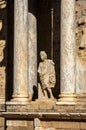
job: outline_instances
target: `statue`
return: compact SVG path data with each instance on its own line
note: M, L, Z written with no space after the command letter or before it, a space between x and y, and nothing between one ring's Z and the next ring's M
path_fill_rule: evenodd
M38 71L40 80L40 82L39 86L41 87L43 95L44 95L44 98L52 98L53 99L54 98L52 92L52 87L53 89L56 83L55 69L55 65L53 61L49 59L47 59L47 53L46 55L45 51L41 51L40 54L40 55L42 62L39 63Z

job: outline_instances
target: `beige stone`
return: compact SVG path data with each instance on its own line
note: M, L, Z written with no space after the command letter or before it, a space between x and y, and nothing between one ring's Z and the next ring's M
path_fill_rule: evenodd
M57 103L57 104L62 102L63 105L63 103L68 104L66 103L70 102L70 104L75 103L76 96L74 95L75 91L75 82L76 84L75 79L76 79L75 76L75 71L76 67L75 69L76 57L76 50L75 33L75 0L70 0L72 1L66 0L62 0L61 3L61 72L60 70L61 74L60 78L61 80L61 95L58 97L60 98Z
M27 28L28 22L28 0L20 0L22 1L17 0L15 1L14 2L14 7L15 5L14 12L15 10L14 23L14 82L13 97L12 95L13 99L12 101L28 102L28 86L27 88L28 80L28 76L27 78L28 72L28 68L27 70L28 64L28 55L27 51L28 51L27 47L28 41L28 35L27 31L28 32Z
M48 128L45 130L57 130L54 128Z
M80 127L80 126L79 122L73 122L75 121L72 122L68 121L70 122L66 121L46 121L48 122L44 121L46 122L42 122L42 126L47 128L51 128L62 129L79 129Z
M4 126L4 122L5 124L4 120L5 122L4 118L0 117L0 127Z
M81 122L80 124L80 128L86 130L86 122Z
M37 87L37 20L36 16L31 13L30 10L31 8L33 13L34 11L35 13L34 5L35 1L33 0L31 1L29 1L29 6L28 4L29 8L28 6L29 10L28 8L29 11L28 16L28 79L29 77L28 85L29 99L30 97L32 101L32 97L34 93L34 87Z
M7 4L6 5L6 0L1 0L0 3L0 7L1 9L5 8Z
M6 124L7 122L7 126L27 126L27 121L23 120L24 121L18 120L7 120Z
M53 99L54 98L52 92L52 88L54 88L56 83L55 67L55 65L53 61L48 59L47 60L47 55L45 51L41 51L40 54L40 55L42 62L39 63L38 71L40 79L40 83L38 87L40 87L43 94L44 95L43 98L45 98L44 101L46 98L50 98ZM39 94L41 93L39 92L38 92ZM39 88L38 90L40 90Z
M4 50L6 41L4 40L0 40L0 63L4 58Z
M34 120L34 126L37 127L41 127L41 123L40 119L36 118Z

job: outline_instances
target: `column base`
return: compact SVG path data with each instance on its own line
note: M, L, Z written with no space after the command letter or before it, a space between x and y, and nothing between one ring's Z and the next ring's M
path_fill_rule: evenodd
M76 99L77 96L74 94L62 94L58 96L60 97L59 98L56 104L58 105L63 104L61 105L66 104L70 104L68 105L76 104L77 100Z
M21 94L23 95L16 94L15 93L12 97L11 101L14 102L29 102L29 95L25 94L27 95Z
M0 104L5 103L5 97L0 97Z
M77 98L77 106L76 110L85 110L86 112L86 94L81 94L79 95L78 93Z
M77 104L85 104L86 106L86 94L78 94L77 97Z

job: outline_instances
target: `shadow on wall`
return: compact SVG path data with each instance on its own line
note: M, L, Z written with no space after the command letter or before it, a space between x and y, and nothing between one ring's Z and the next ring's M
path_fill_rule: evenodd
M7 98L6 96L7 99L5 100L10 100L13 92L13 64L14 66L13 59L13 46L14 42L13 44L14 40L14 0L8 0L7 3L7 81L6 90L6 94Z
M56 80L57 82L55 88L53 90L53 94L55 98L58 98L58 96L60 92L60 13L61 1L59 0L40 0L36 2L36 8L37 24L37 51L38 65L40 61L40 55L39 57L40 51L44 50L47 54L48 55L48 59L53 59L54 63L55 61L56 76ZM39 83L39 79L38 77L38 81Z

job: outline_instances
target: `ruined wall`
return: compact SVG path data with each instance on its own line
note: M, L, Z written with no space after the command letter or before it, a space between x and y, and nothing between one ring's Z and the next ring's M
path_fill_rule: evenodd
M84 0L77 0L76 3L76 92L80 94L84 93L85 91L86 93L86 59L85 61L86 57L86 1Z
M8 1L8 6L0 9L0 47L0 84L1 94L5 95L5 93L4 89L6 85L6 92L8 96L8 99L9 101L12 94L13 78L12 79L13 71L13 7L13 1ZM85 84L86 84L86 63L86 25L86 7L85 0L76 0L76 46L77 44L76 51L76 91L77 93L81 93L86 90ZM56 65L57 82L56 89L55 87L56 91L55 92L59 94L60 86L60 0L56 0L52 2L53 12L54 16L53 17L54 22L53 27L53 48L53 55L54 61ZM6 73L8 74L7 79L8 82L6 84ZM6 69L6 63L8 63L7 65L8 69ZM42 42L44 43L45 39L44 38ZM6 11L8 8L8 13L6 13ZM44 44L45 49L46 48L46 44ZM50 12L49 13L49 20L50 18ZM5 48L8 48L8 52L6 52L7 49ZM44 23L44 27L45 25L47 23ZM55 96L57 99L56 93ZM46 9L47 11L51 11ZM43 11L44 11L43 9L42 13L43 15ZM43 18L45 17L42 17L39 19ZM47 5L46 8L48 7ZM46 11L44 12L46 13ZM7 21L8 19L8 23ZM8 36L7 34L8 32ZM10 79L11 77L11 81ZM49 5L50 7L50 4ZM39 27L40 29L40 26ZM49 34L49 31L48 32ZM40 40L41 42L41 39ZM50 43L50 40L49 41Z
M5 93L6 79L6 60L7 62L6 55L7 55L6 53L7 51L6 52L7 48L7 39L6 41L7 37L7 33L5 32L7 32L6 28L7 30L6 26L7 28L6 19L6 3L0 3L0 95L2 99L3 102L5 98Z
M56 67L55 67L56 69L57 83L53 92L55 97L58 98L58 97L60 90L60 11L61 1L59 0L55 0L48 3L46 5L42 2L37 5L37 14L36 12L38 23L38 54L39 56L39 51L45 48L45 51L47 51L49 59L51 56L50 52L51 40L50 29L46 29L50 27L51 17L50 12L51 14L51 8L53 8L53 59L55 63ZM1 54L0 59L2 60L0 64L1 64L0 71L0 82L2 90L4 91L3 86L5 87L6 85L6 90L7 100L10 100L12 94L13 82L13 34L14 36L13 31L14 27L13 23L14 19L13 20L14 14L13 10L14 10L13 0L7 2L7 14L6 12L6 8L4 8L0 10L1 20L3 19L3 27L0 32L1 33L0 38L0 48L2 52L3 50L3 54ZM77 44L76 51L76 92L78 93L82 93L86 90L85 86L86 82L85 83L86 71L86 61L85 63L86 55L86 28L86 7L85 0L76 0L76 46ZM43 4L43 11L40 7L41 4ZM6 64L6 58L7 60L7 67L5 70ZM8 52L6 52L6 47L8 50ZM5 40L6 40L7 38L7 45ZM7 37L6 38L6 33L7 33ZM6 76L6 72L7 74L7 79ZM7 19L7 23L6 25L6 21ZM7 81L7 82L4 81L8 80ZM48 21L49 19L49 23ZM47 24L46 22L47 20ZM48 51L49 49L49 53Z
M0 56L0 96L2 95L4 98L5 96L5 91L6 89L7 100L10 100L12 94L13 80L13 12L13 0L9 0L7 8L6 9L5 5L3 9L0 5L0 12ZM77 44L76 49L76 91L77 93L81 93L86 92L86 0L76 0L76 46ZM54 21L54 25L53 31L54 35L53 40L53 55L54 61L56 65L57 79L57 86L55 87L54 96L57 98L60 88L60 1L62 0L55 0L52 2L52 6L54 10L53 15L54 13L54 18L53 16ZM41 122L42 128L45 130L64 130L68 129L77 130L81 130L86 129L86 123L83 121L67 121L61 120L63 121L54 120L50 119L52 120L46 120ZM31 121L28 119L23 120L19 119L12 120L10 117L9 121L7 118L5 122L3 118L0 118L0 130L16 130L32 130L34 129L34 125L33 118ZM44 44L45 40L46 39L41 39L44 41L42 41ZM43 46L46 47L46 44ZM47 41L50 42L50 41L51 40ZM49 17L50 19L50 14ZM16 125L17 123L17 127Z
M19 119L21 120L7 120L6 130L16 130L14 129L19 130L86 130L86 123L84 122L78 121L74 122L76 121L64 121L52 120L54 121L50 120L41 120L43 121L40 120L40 123L36 121L37 122L32 121L24 120ZM39 120L39 119L35 119L38 120Z

